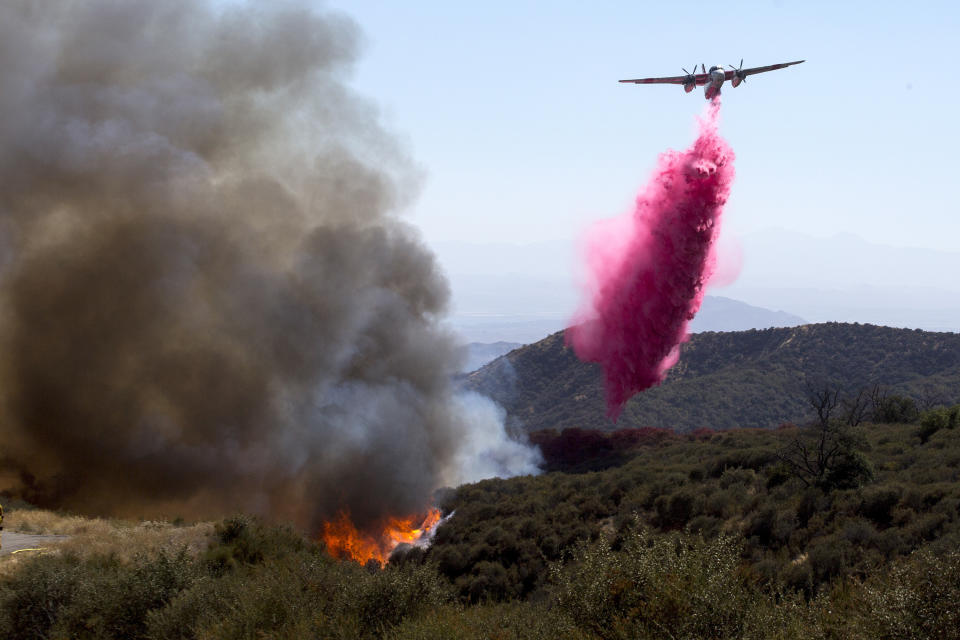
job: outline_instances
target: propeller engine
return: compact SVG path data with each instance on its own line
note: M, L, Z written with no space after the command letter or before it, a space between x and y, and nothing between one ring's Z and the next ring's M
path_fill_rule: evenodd
M733 66L735 65L730 65L734 75L732 76L731 81L732 86L735 88L742 82L746 82L746 75L742 72L743 60L742 58L739 67Z
M688 72L684 67L682 69L686 75L683 85L685 92L689 93L695 88L696 84L696 80L695 76L696 72L696 65L693 65L693 72Z

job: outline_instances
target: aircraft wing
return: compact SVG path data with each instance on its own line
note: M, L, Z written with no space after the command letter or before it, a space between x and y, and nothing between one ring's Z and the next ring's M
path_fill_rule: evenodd
M741 73L742 76L746 76L755 74L779 69L804 62L804 60L796 61L765 66L753 68L743 69ZM736 70L725 70L725 79L729 80L737 74Z
M682 76L652 78L632 79L618 80L622 83L649 84L684 84L687 80L689 76L684 75ZM699 74L694 74L695 81L698 86L704 85L708 82L709 78L708 74L703 73Z

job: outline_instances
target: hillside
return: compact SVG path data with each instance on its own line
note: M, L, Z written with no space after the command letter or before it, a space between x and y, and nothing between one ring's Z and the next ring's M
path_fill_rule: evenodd
M785 422L798 422L807 418L806 385L828 383L849 391L876 384L918 399L921 405L946 404L960 401L960 334L940 333L857 324L826 323L796 327L722 333L708 332L696 334L682 347L680 359L662 386L640 393L628 403L616 427L664 427L686 431L699 428L774 427ZM580 362L564 344L562 331L507 354L466 377L464 386L492 397L507 410L512 426L529 431L570 428L611 429L615 426L606 419L601 372L597 365Z
M955 548L960 535L960 433L954 417L953 427L943 426L924 443L915 424L872 424L850 431L866 470L859 480L832 487L808 488L777 457L793 439L816 436L799 427L771 430L738 430L684 434L648 429L640 432L588 433L609 442L624 455L620 466L583 474L555 473L508 479L493 479L460 487L445 501L444 508L457 514L439 532L430 553L466 597L501 592L517 598L546 587L547 562L563 559L581 541L630 530L636 523L657 535L680 530L707 536L733 535L743 544L743 566L757 579L812 593L837 577L885 572L891 560L924 548L938 554ZM501 564L504 578L491 584L491 572L472 572L476 562ZM506 580L511 571L528 579Z
M664 430L589 434L597 445L603 440L625 455L619 466L592 473L554 473L483 481L437 492L441 510L449 514L428 548L399 546L385 567L335 559L320 544L292 529L238 516L215 523L105 521L35 510L20 502L8 510L8 529L72 535L50 548L0 557L0 638L132 638L169 639L286 638L575 640L674 639L803 640L902 638L956 638L960 622L960 406L919 415L916 424L873 424L844 432L853 456L863 462L856 472L811 488L781 463L780 453L796 439L817 438L815 430L797 428L680 434Z

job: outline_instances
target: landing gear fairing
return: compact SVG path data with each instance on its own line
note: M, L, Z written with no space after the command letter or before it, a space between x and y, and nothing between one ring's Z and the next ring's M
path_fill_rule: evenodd
M804 62L803 60L746 69L742 69L743 61L741 58L740 67L731 66L726 70L721 64L710 67L709 71L701 64L702 73L696 73L696 65L693 66L693 72L688 72L684 67L683 71L687 75L670 77L649 78L620 80L621 83L648 84L681 84L687 93L691 92L695 86L705 86L704 93L706 99L710 100L719 95L724 82L728 79L735 88L745 81L747 76L783 68Z

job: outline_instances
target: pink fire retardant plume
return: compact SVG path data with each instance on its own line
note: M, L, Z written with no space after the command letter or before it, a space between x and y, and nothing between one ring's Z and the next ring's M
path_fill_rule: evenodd
M662 381L679 356L679 346L687 337L686 327L700 307L705 285L715 268L714 242L718 233L721 214L734 178L734 153L718 132L719 100L713 100L699 119L699 136L691 147L683 152L669 151L661 155L651 180L638 196L632 214L598 224L587 237L586 254L591 280L589 299L581 306L565 336L581 360L601 363L604 369L608 416L616 421L629 397Z

